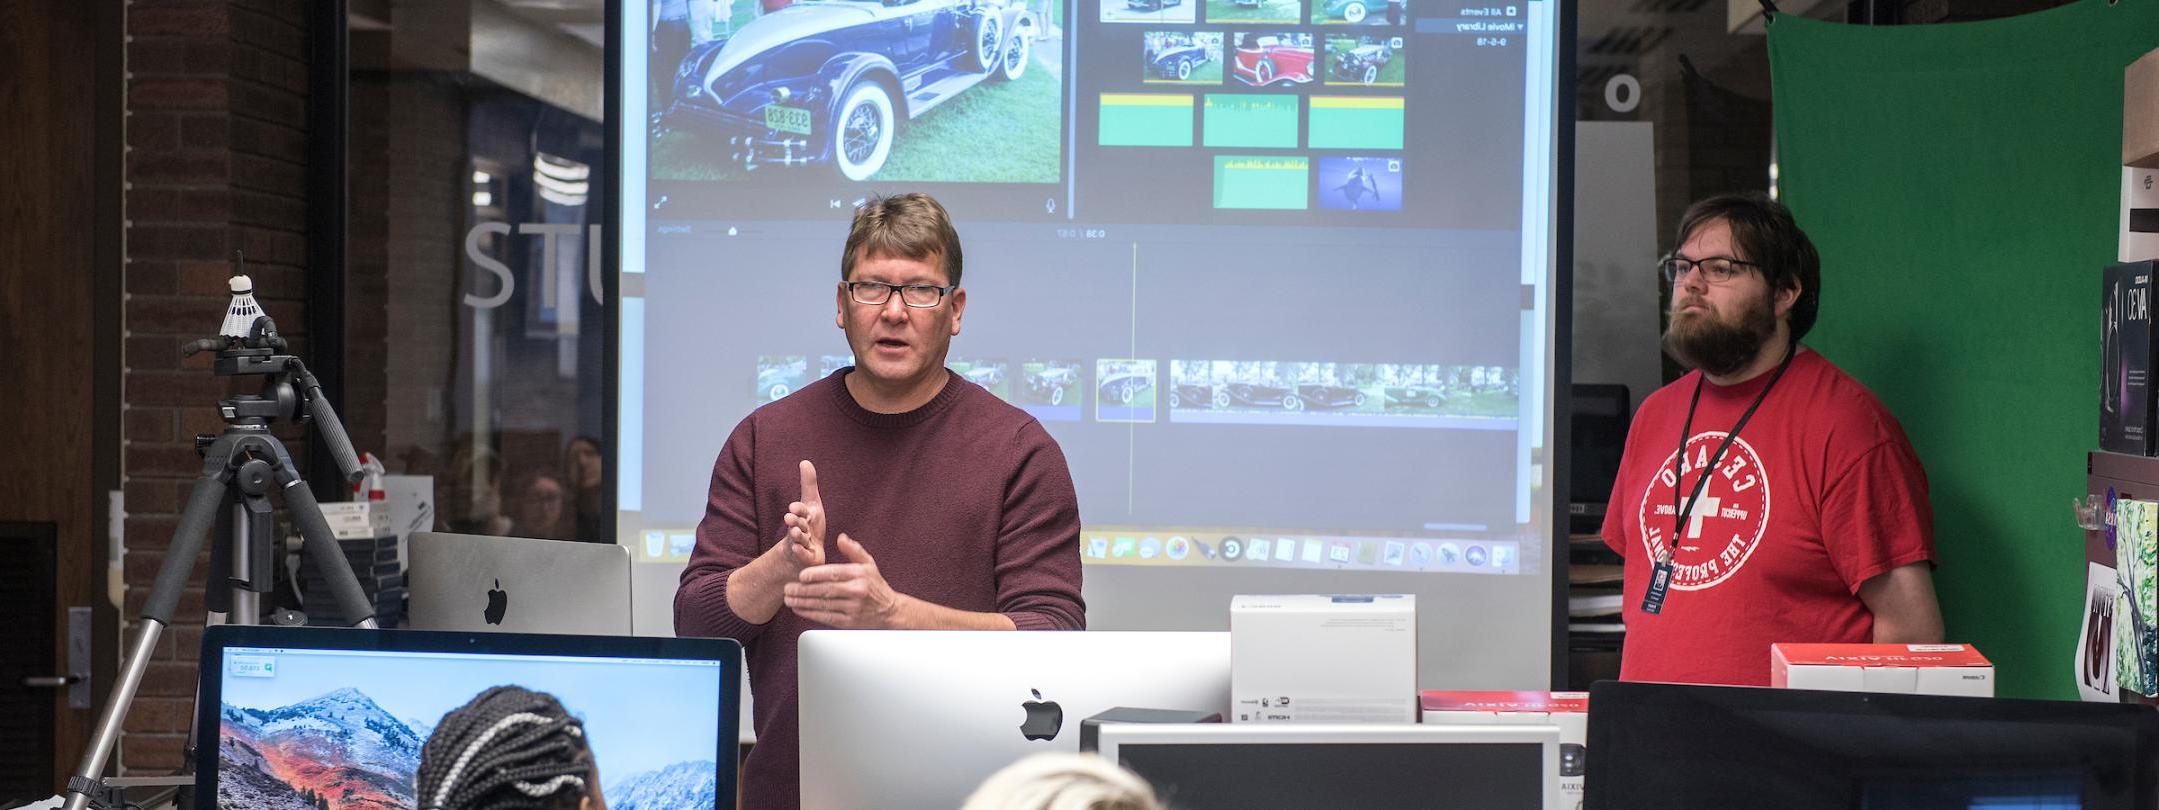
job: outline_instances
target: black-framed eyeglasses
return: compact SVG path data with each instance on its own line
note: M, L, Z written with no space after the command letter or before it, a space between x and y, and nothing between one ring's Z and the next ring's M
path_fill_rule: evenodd
M940 286L925 284L899 285L880 282L862 281L858 282L843 282L852 301L866 305L885 305L897 290L904 305L911 308L933 308L939 305L945 296L958 289L958 285Z
M1660 277L1666 285L1673 285L1691 270L1699 270L1709 284L1726 284L1744 274L1746 268L1760 268L1761 264L1729 257L1707 257L1696 260L1673 255L1665 258L1659 262Z

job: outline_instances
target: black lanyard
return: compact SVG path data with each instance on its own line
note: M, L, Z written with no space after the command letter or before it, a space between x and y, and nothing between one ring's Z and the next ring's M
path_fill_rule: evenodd
M1796 339L1788 343L1786 356L1782 359L1765 385L1701 468L1700 473L1682 509L1678 489L1685 466L1686 448L1691 436L1691 427L1706 380L1706 374L1698 379L1680 435L1678 451L1675 455L1673 505L1675 512L1674 529L1655 564L1650 591L1644 598L1644 613L1659 614L1675 566L1673 562L1681 533L1695 508L1710 476L1722 457L1781 378L1796 355Z

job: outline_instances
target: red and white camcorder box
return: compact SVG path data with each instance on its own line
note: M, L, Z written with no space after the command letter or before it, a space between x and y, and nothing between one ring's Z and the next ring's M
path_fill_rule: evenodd
M1994 694L1994 666L1970 644L1861 644L1781 643L1772 645L1771 686L1781 688L1988 697Z
M1556 726L1561 733L1561 757L1557 783L1551 787L1565 800L1561 806L1581 807L1585 782L1589 692L1487 691L1422 691L1420 697L1423 724L1519 724Z

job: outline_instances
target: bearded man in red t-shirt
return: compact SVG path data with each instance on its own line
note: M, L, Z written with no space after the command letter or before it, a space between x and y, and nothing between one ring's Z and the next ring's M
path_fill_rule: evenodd
M1664 348L1693 371L1646 397L1632 424L1601 536L1625 560L1623 680L1767 686L1771 644L1782 642L1940 643L1944 630L1932 582L1932 519L1924 471L1895 417L1862 385L1799 341L1816 321L1820 286L1820 256L1784 206L1759 194L1716 196L1693 204L1682 217L1675 250L1659 267L1672 295Z
M798 747L797 643L808 629L1084 630L1077 500L1062 450L1035 418L945 367L950 341L961 331L966 302L960 241L945 209L927 194L873 197L857 209L841 258L834 324L845 332L855 363L754 411L737 426L718 455L697 540L674 600L677 634L734 638L744 644L754 698L756 743L743 767L744 808L797 808L801 770L848 765L824 762Z

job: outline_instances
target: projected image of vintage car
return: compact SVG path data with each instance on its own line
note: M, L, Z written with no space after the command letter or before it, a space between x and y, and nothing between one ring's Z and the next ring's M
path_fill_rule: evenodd
M1150 359L1102 359L1097 361L1096 420L1103 422L1147 422L1156 419L1157 399L1156 387L1157 363Z
M1350 38L1346 37L1332 37L1327 40L1326 49L1328 54L1327 81L1331 84L1348 84L1366 86L1402 86L1406 73L1398 58L1400 37L1385 38L1375 37Z
M987 390L1000 398L1009 399L1010 394L1004 361L990 359L948 358L947 367L963 378Z
M1425 385L1386 386L1383 390L1386 408L1415 407L1436 410L1446 403L1448 396L1444 389L1437 386Z
M1226 23L1294 24L1303 22L1304 12L1302 3L1297 0L1205 0L1205 20L1209 23Z
M761 404L779 400L808 383L806 356L795 355L779 356L759 356L756 380L756 401Z
M1226 391L1219 390L1214 385L1205 383L1180 382L1172 385L1169 395L1169 406L1174 409L1202 409L1226 407L1229 403L1229 397Z
M773 166L828 165L848 181L878 176L894 156L896 139L908 137L931 112L988 82L1016 84L1027 74L1045 23L1020 0L800 0L750 21L728 35L692 48L675 71L671 101L651 118L655 171L681 179L704 179ZM903 174L938 176L879 179L973 180L965 163L919 167ZM987 128L1011 111L969 109ZM1055 126L1056 79L1044 82L1052 130ZM943 150L979 149L980 142L933 144ZM1051 146L1049 181L1055 181L1055 147Z
M1191 23L1197 20L1196 0L1101 0L1099 7L1099 21L1106 23L1125 23L1146 22L1169 23Z
M1293 411L1302 409L1304 403L1294 387L1272 382L1233 382L1224 387L1223 391L1228 405L1238 405L1262 408L1276 408Z
M1153 383L1151 377L1134 374L1123 374L1103 381L1098 388L1103 401L1126 405L1134 403L1142 393L1150 389Z
M1237 33L1232 72L1238 80L1252 86L1266 86L1278 83L1305 83L1313 80L1314 52L1310 33L1294 33L1266 34Z
M1070 399L1070 390L1079 383L1080 371L1075 363L1038 363L1032 362L1023 365L1022 397L1025 402L1050 405L1065 405Z
M1331 409L1363 406L1367 400L1366 394L1358 388L1344 385L1308 383L1296 386L1296 395L1306 407Z
M1192 83L1215 84L1221 81L1221 34L1217 32L1149 32L1143 41L1145 67L1143 81L1151 83Z
M1406 0L1316 0L1313 4L1312 23L1323 23L1363 25L1400 25L1406 22Z

